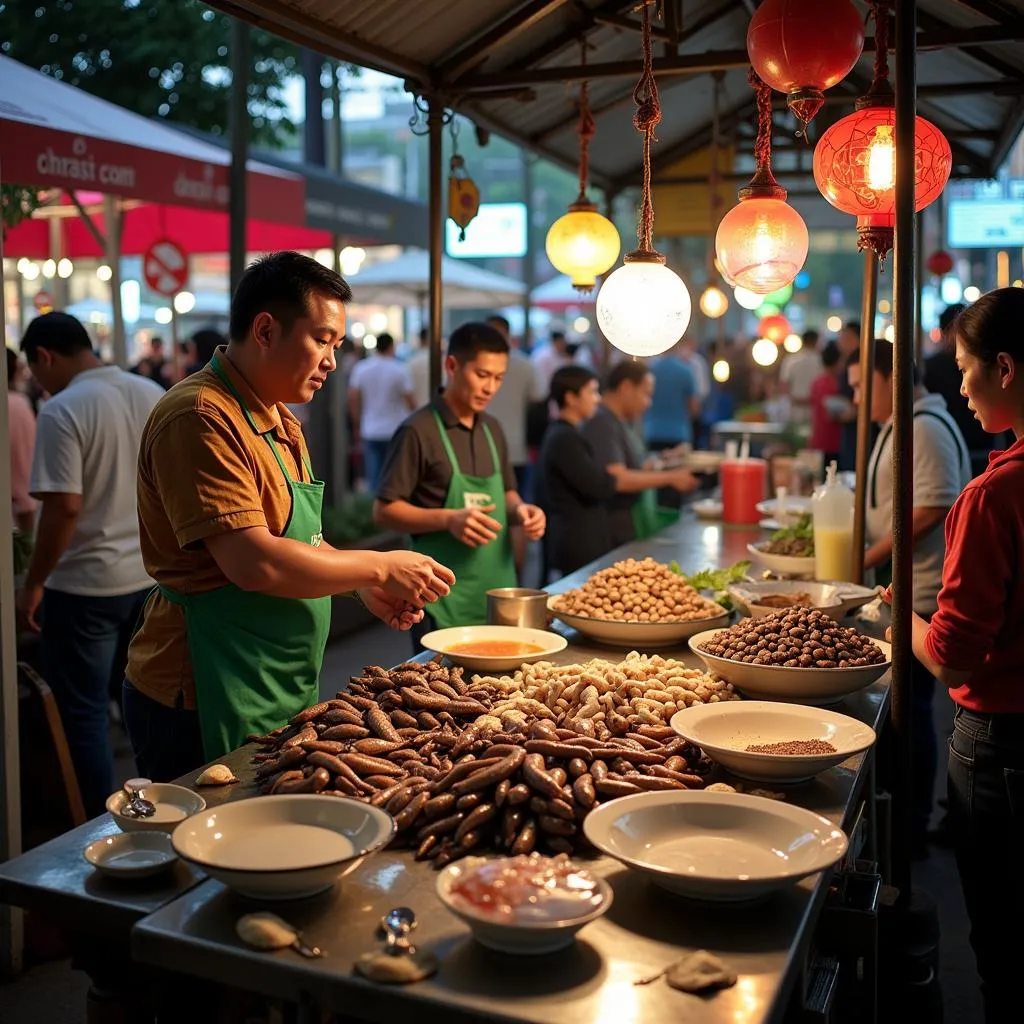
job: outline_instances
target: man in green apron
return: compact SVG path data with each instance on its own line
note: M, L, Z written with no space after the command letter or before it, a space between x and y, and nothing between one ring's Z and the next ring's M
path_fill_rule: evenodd
M397 629L409 629L421 619L424 605L448 595L455 576L435 559L417 552L338 551L322 540L321 519L324 483L314 479L300 425L286 405L309 402L335 368L335 351L344 337L349 287L339 276L299 253L280 252L259 260L246 271L232 300L229 346L217 350L210 364L172 389L158 403L147 424L140 449L138 495L141 546L146 569L157 583L130 649L123 694L125 722L141 774L158 781L172 779L243 744L248 734L270 731L319 699L319 675L330 625L331 595L354 592L373 613Z
M438 398L409 417L396 434L387 452L374 508L375 519L383 526L412 535L414 548L451 567L459 581L450 594L432 604L422 623L414 629L414 637L434 625L444 627L485 623L487 589L517 585L517 578L509 527L517 523L530 541L544 536L545 513L519 496L502 428L485 410L501 384L508 366L509 346L502 334L489 324L470 322L452 332L445 361L447 385Z

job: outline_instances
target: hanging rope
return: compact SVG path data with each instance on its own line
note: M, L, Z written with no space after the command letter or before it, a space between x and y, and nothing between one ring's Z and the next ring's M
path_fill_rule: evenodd
M891 3L886 0L877 0L871 3L871 14L875 23L875 47L873 92L875 87L883 82L887 83L889 78L888 51L889 17Z
M709 201L711 230L712 236L716 232L721 216L722 201L720 193L721 176L719 166L719 152L721 140L720 129L720 101L724 72L716 70L713 74L713 98L711 148L711 165L709 179ZM709 283L714 282L715 258L714 245L708 245L708 265Z
M755 159L758 171L771 170L772 126L772 110L771 87L764 82L752 67L748 73L748 81L756 96L758 118L757 133L754 148Z
M589 104L589 82L584 79L581 84L578 99L579 121L577 132L579 136L579 190L578 203L588 202L586 193L589 175L589 145L596 133L596 123L592 115ZM585 39L581 39L581 66L586 67L588 45Z
M643 136L643 172L641 205L637 236L640 251L653 252L653 239L654 213L651 186L651 168L650 151L655 129L662 119L662 115L656 82L653 72L650 15L651 0L645 0L642 8L643 70L633 93L636 109L633 120L634 126Z

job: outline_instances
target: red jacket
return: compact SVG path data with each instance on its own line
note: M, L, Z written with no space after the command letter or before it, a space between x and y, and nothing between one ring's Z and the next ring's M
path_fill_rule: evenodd
M932 619L926 643L929 656L944 667L973 673L966 683L949 691L953 699L963 707L983 713L1024 713L1024 522L1024 438L1005 451L992 453L987 471L969 483L948 514L945 525L946 549L942 588L938 596L938 610Z

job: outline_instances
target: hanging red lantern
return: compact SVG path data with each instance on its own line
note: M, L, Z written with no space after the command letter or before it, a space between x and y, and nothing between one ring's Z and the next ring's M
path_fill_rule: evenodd
M942 277L950 273L954 267L954 260L952 256L949 252L940 249L932 253L926 260L926 266L929 272L935 276Z
M759 322L757 329L758 337L766 338L778 345L782 343L788 335L792 333L792 326L786 317L781 314L774 314L763 317Z
M825 6L818 0L765 0L754 13L747 31L747 49L752 65L760 77L774 89L786 95L789 108L805 126L819 111L824 101L823 91L840 82L855 66L864 49L864 32L862 18L851 0L833 0Z
M833 124L821 137L814 150L813 169L815 181L824 198L837 209L858 217L859 248L871 247L882 257L891 249L895 216L895 111L887 64L888 3L874 3L876 51L875 77L869 92L858 101L856 111ZM919 212L939 197L949 178L952 164L951 147L941 131L925 118L918 116L915 121L915 209Z

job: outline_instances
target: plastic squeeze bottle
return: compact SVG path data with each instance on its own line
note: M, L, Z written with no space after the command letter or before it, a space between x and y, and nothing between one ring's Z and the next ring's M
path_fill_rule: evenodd
M811 503L815 551L815 575L818 580L829 581L850 581L852 574L854 499L854 493L837 479L837 464L834 460L828 467L825 484L815 490Z

